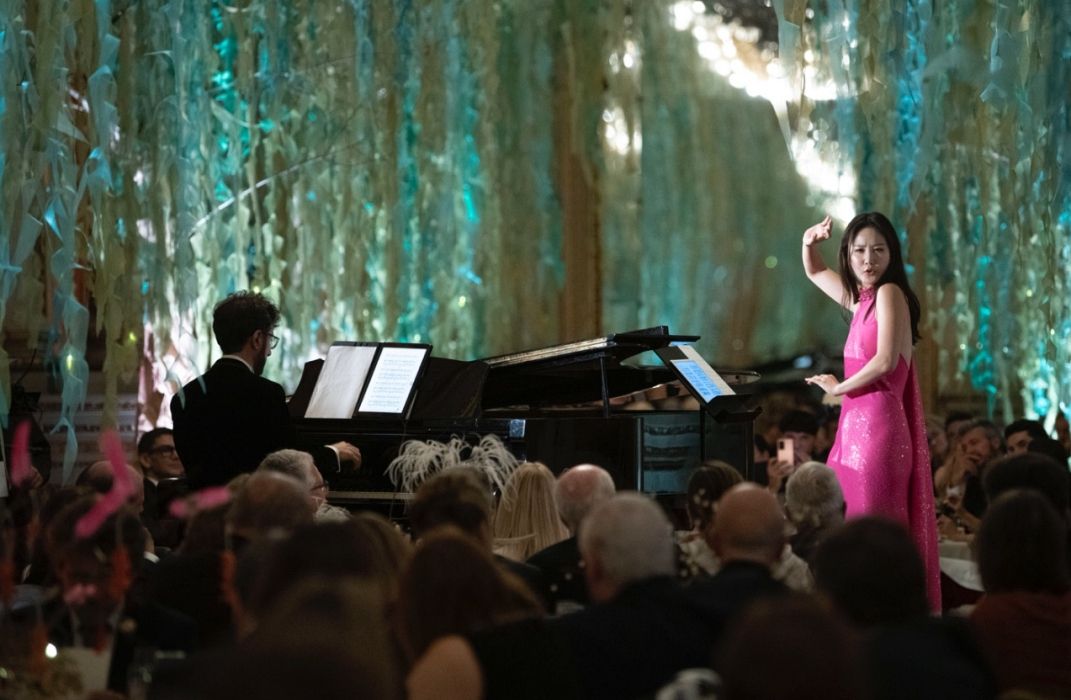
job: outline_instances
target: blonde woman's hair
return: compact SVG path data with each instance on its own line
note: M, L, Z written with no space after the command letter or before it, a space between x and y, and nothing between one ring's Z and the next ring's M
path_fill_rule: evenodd
M529 462L521 465L510 477L494 517L493 526L496 553L518 561L524 561L533 554L568 537L568 531L561 521L554 499L555 478L546 465L538 462Z

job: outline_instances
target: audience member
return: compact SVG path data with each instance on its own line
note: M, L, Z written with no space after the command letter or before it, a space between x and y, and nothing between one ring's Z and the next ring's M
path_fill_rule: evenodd
M980 481L988 464L1000 457L1003 451L1001 432L991 421L978 418L965 425L951 452L949 459L934 474L934 487L938 500L946 506L950 517L945 517L941 522L941 532L947 536L954 535L957 525L972 533L976 530L986 505L985 495Z
M435 640L448 635L464 634L522 618L539 616L542 611L541 605L522 580L497 565L489 551L470 536L451 526L442 526L423 536L402 576L397 615L399 639L410 664L420 657Z
M865 697L861 662L857 640L851 629L815 599L794 596L759 601L742 615L727 633L715 662L724 686L718 700L853 700Z
M554 498L560 518L570 533L570 537L537 552L528 559L528 563L540 569L546 582L550 607L553 612L560 613L576 609L588 604L589 600L585 583L577 535L580 525L593 508L612 497L616 493L611 475L599 466L588 464L580 464L560 473L555 483Z
M314 507L309 499L303 482L280 473L268 471L253 473L236 493L226 515L225 532L229 546L237 552L247 542L254 541L277 530L287 533L299 527L313 522Z
M59 649L74 647L94 650L107 668L106 688L124 694L127 689L127 671L139 649L150 649L189 652L194 646L195 628L191 620L146 598L139 581L146 541L144 529L129 508L123 508L103 521L97 529L84 538L75 535L76 525L93 508L99 496L86 496L66 506L52 521L47 534L49 558L58 582L58 596L42 605L40 618L45 622L49 642ZM30 609L29 622L37 621L37 614ZM85 691L104 689L86 686Z
M268 536L284 535L295 529L312 523L312 510L303 484L283 474L264 472L244 476L240 486L229 487L233 498L229 504L197 512L189 524L186 537L176 555L162 561L153 580L153 594L160 602L188 615L198 623L198 641L202 649L232 642L234 636L232 608L233 592L234 560L248 544Z
M1068 450L1057 440L1046 436L1033 439L1028 448L1028 452L1042 454L1052 459L1062 466L1067 467L1069 457Z
M418 488L409 506L409 517L414 537L420 538L435 528L444 525L452 525L471 537L486 548L488 552L492 552L491 517L492 503L489 489L475 469L459 467L445 470L426 480ZM520 577L543 604L547 602L546 588L541 571L536 567L498 555L493 555L499 566Z
M182 537L181 521L170 516L168 511L170 504L174 499L185 495L187 490L184 469L175 449L172 430L165 428L157 428L144 433L137 443L138 463L144 476L144 504L142 519L157 545L169 548L177 547Z
M1057 411L1054 423L1054 432L1057 439L1067 452L1071 452L1071 425L1068 420L1066 415L1061 411Z
M798 465L813 459L816 437L819 427L817 418L812 412L800 410L793 410L786 413L782 418L779 425L782 439L791 441L793 448L793 456L791 460L772 459L767 466L767 486L774 494L783 492L786 479L790 476Z
M1018 419L1008 424L1004 429L1004 440L1006 448L1006 454L1013 455L1026 452L1029 448L1032 441L1036 439L1048 437L1042 425L1038 421L1027 419Z
M743 481L741 474L733 467L719 460L711 460L693 471L689 479L686 495L687 501L686 508L691 529L685 532L678 532L676 538L680 553L681 576L687 578L703 573L710 574L716 573L718 566L717 558L705 539L705 535L712 527L717 502L729 489Z
M1071 579L1067 558L1067 523L1042 494L1029 490L1004 492L991 503L975 541L979 569L986 592L971 614L971 620L998 678L1001 690L1031 693L1035 697L1071 697Z
M255 633L240 645L198 657L180 671L156 678L151 697L167 700L182 700L193 697L215 700L250 697L262 700L288 700L301 697L314 697L318 700L347 700L354 697L399 700L404 697L399 666L383 611L385 605L378 587L358 579L320 579L313 576L286 593L265 616Z
M987 499L993 501L1005 492L1017 489L1028 489L1036 491L1045 496L1061 516L1071 523L1071 471L1043 454L1029 451L1025 453L1005 457L994 462L987 471L983 481L983 485Z
M328 486L310 453L291 449L283 449L268 454L257 467L257 471L275 472L285 474L304 484L308 491L308 498L314 510L314 518L316 522L334 522L349 519L349 512L344 509L333 506L327 503Z
M980 649L963 620L929 618L923 562L908 532L898 523L880 518L868 517L853 520L828 534L814 555L814 571L817 587L850 622L865 633L863 653L867 684L871 696L880 700L902 698L995 698L995 685Z
M528 462L521 465L510 475L493 519L493 531L496 553L517 561L525 561L533 554L567 538L569 533L560 520L554 500L555 477L545 464L537 462Z
M845 500L835 473L831 468L819 462L808 462L801 465L788 480L785 496L785 513L796 530L790 539L791 551L810 564L816 549L826 534L844 522Z
M715 549L716 529L716 514L720 501L712 505L713 518L708 517L707 526L700 534L700 538L691 538L679 543L683 563L681 572L685 577L715 575L721 570L722 562ZM808 566L787 544L784 531L787 525L779 509L778 520L782 531L780 537L782 544L780 554L773 566L772 572L775 579L794 590L805 592L813 589L813 579ZM727 482L733 477L722 476ZM745 485L750 489L754 485L749 483ZM738 488L734 485L730 488Z
M708 664L715 638L724 623L722 607L712 598L685 593L676 582L672 527L657 503L638 493L619 494L596 507L581 526L579 540L592 607L548 621L548 628L563 641L567 659L572 659L583 698L618 698L644 696L665 684L681 669ZM474 641L478 653L491 654L489 640Z
M316 577L324 581L359 579L378 588L380 598L391 606L397 598L402 567L407 562L409 545L399 531L379 516L367 514L360 519L305 525L296 529L286 538L273 543L249 587L249 595L242 598L245 632L255 628L286 594L307 578Z
M711 579L693 581L689 590L695 595L707 599L720 608L726 616L735 615L756 598L783 593L787 588L773 576L773 568L780 562L786 547L785 518L774 495L754 484L743 483L733 487L718 501L712 526L708 530L708 541L719 561L718 571Z

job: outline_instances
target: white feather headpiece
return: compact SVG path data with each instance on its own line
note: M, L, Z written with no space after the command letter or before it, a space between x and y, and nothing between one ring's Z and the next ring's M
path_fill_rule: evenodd
M488 433L475 446L456 436L447 442L411 440L403 443L398 455L387 467L386 474L396 488L401 492L413 493L425 481L436 474L449 469L464 467L478 470L498 492L502 492L508 479L519 463L497 436Z

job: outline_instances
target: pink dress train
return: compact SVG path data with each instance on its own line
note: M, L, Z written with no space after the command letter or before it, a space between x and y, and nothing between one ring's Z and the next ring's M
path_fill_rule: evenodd
M919 389L914 365L901 356L894 370L872 383L845 396L835 441L827 461L838 477L844 494L848 518L868 515L883 516L902 523L907 527L923 559L927 580L927 592L932 610L940 611L940 581L935 510L929 452ZM866 289L862 293L851 323L844 350L845 378L853 376L876 354L878 334L874 290Z

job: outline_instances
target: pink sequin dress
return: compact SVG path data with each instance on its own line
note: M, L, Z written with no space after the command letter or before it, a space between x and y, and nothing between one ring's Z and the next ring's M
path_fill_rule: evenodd
M844 396L836 438L827 461L838 477L844 494L848 518L866 515L883 516L903 523L909 530L922 556L927 576L927 590L932 609L940 610L940 574L937 547L937 535L930 460L920 394L914 366L901 356L894 370L868 385ZM852 319L844 350L845 379L857 373L877 352L878 330L874 289L863 289Z

